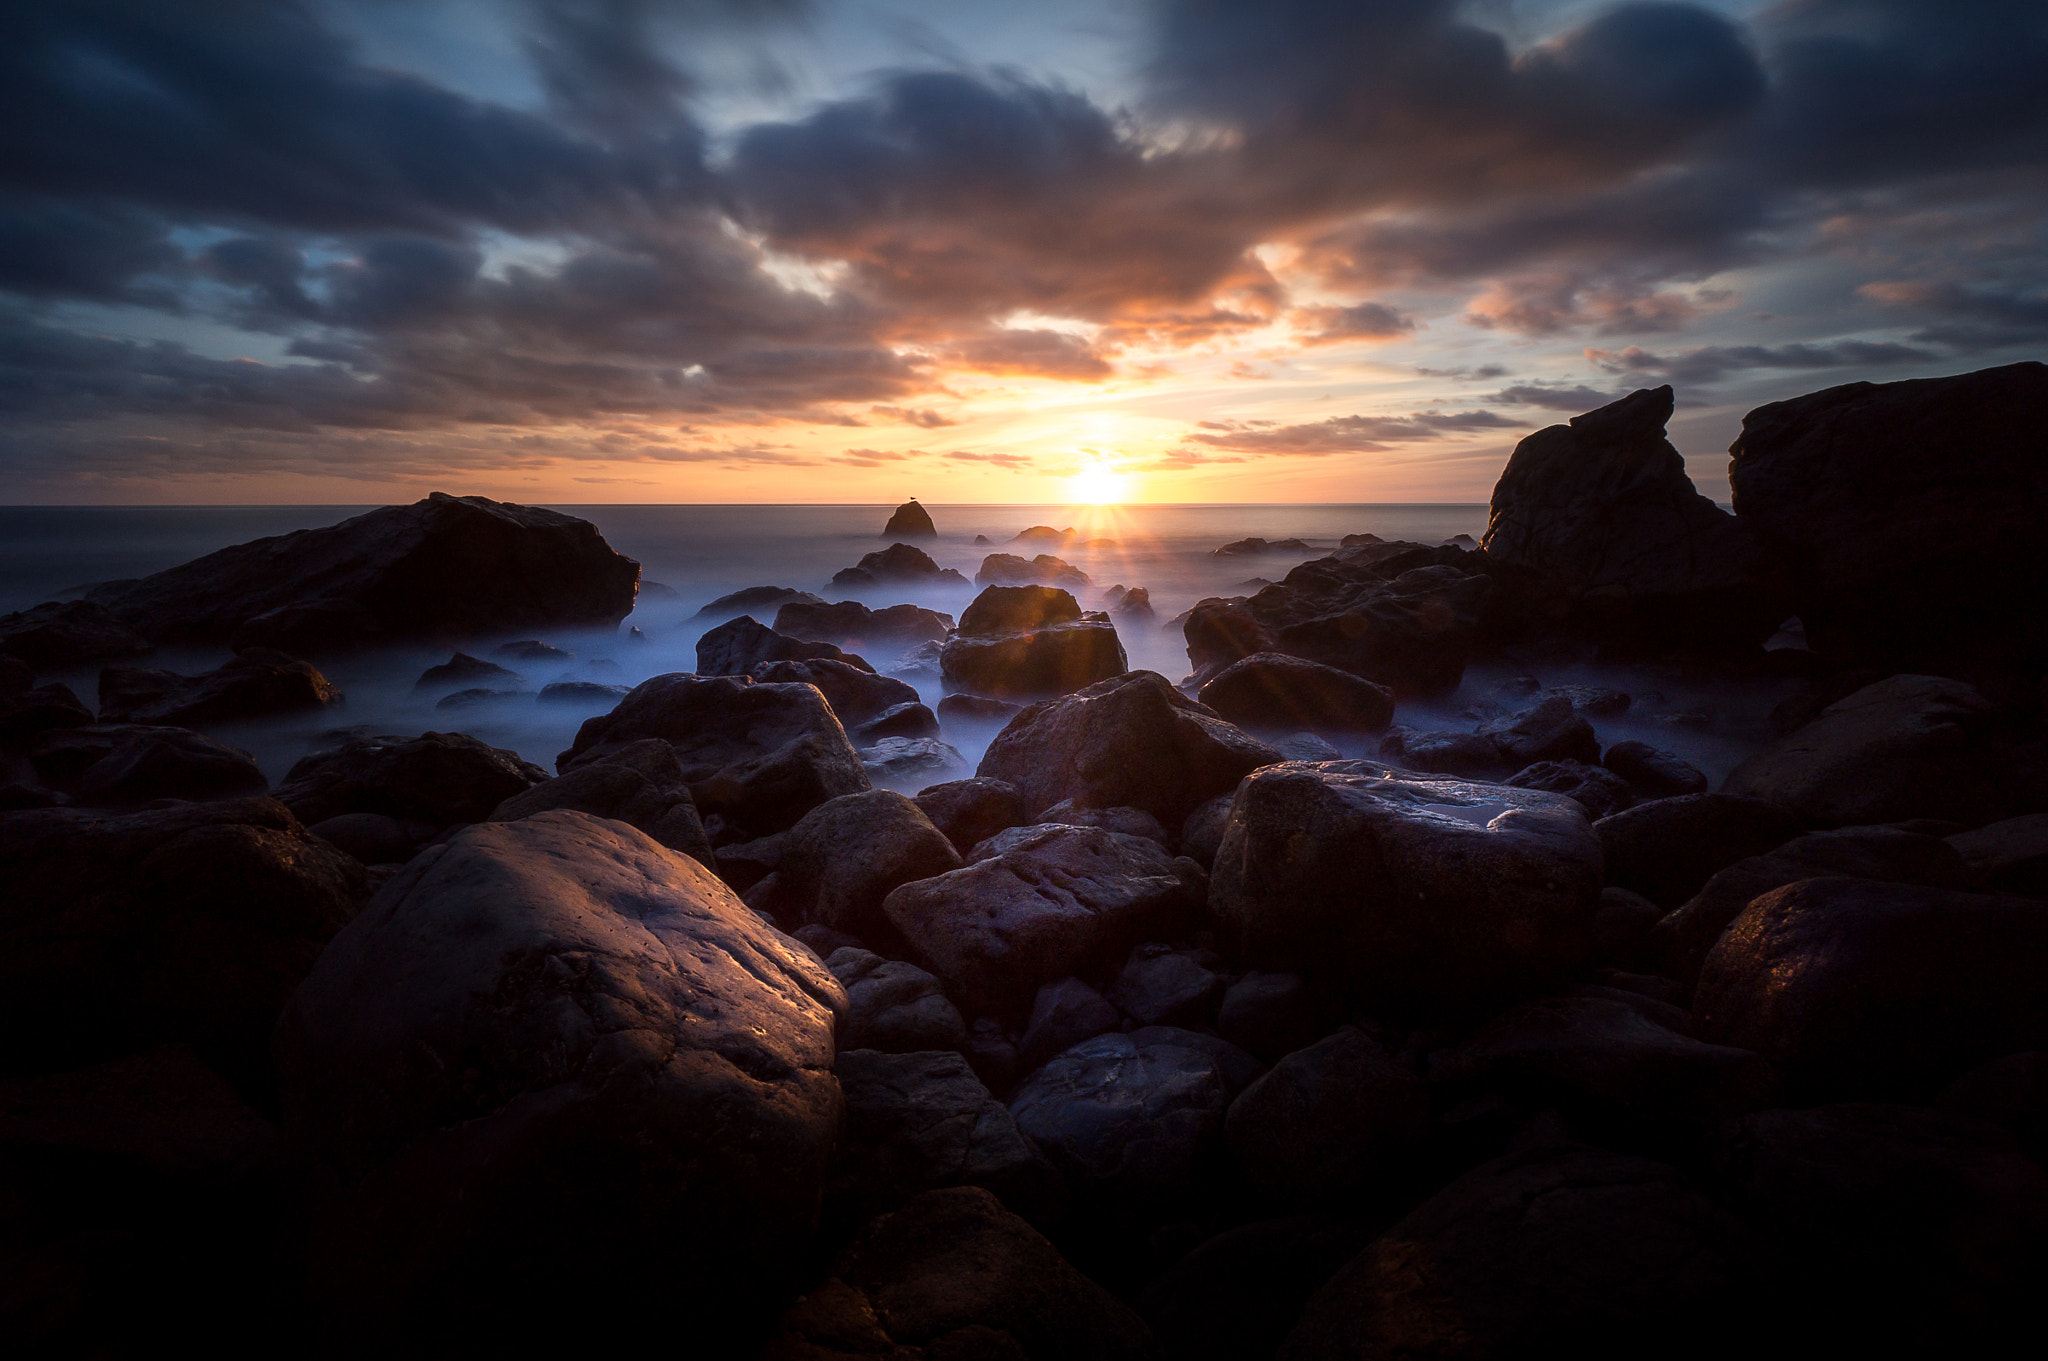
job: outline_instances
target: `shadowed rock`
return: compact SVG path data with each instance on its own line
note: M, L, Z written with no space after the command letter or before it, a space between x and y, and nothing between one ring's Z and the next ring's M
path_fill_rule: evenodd
M345 701L341 692L310 664L267 649L251 648L211 672L191 677L164 671L108 667L99 676L100 716L103 722L202 727L225 722L339 706Z
M1128 661L1113 624L1104 613L1083 613L1069 592L1041 586L990 586L963 613L958 630L945 643L939 663L946 688L993 698L1026 700L1071 692L1124 672Z
M929 513L913 498L893 511L881 534L884 539L937 538L937 531Z

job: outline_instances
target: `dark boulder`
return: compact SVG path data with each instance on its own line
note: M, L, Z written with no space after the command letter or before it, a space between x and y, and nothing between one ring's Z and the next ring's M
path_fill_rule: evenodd
M942 730L936 714L920 702L905 701L890 706L849 728L849 738L859 750L873 748L886 739L894 738L914 740L939 738Z
M763 663L825 659L837 661L868 671L873 670L862 659L850 657L834 644L786 637L746 616L739 616L706 632L696 643L696 674L703 676L745 675Z
M1504 782L1509 786L1562 794L1579 802L1591 819L1597 820L1633 806L1638 798L1626 780L1608 770L1572 759L1540 761L1517 772Z
M482 821L508 799L548 779L547 772L507 750L491 747L465 734L428 732L410 740L387 736L356 738L339 747L306 756L292 767L274 795L308 825L345 813L372 812L440 827Z
M774 615L774 631L791 637L834 643L851 652L881 656L894 654L931 641L943 642L954 624L951 616L915 605L901 604L875 610L856 600L827 603L818 601L795 602L783 605Z
M936 716L943 725L992 725L1001 727L1025 707L1019 703L964 694L950 694L941 697L936 706Z
M1479 733L1492 739L1505 761L1516 769L1543 761L1574 761L1592 765L1599 760L1600 748L1593 728L1565 696L1551 696L1525 711L1482 724Z
M1295 972L1375 1007L1436 1014L1491 1007L1558 982L1586 959L1601 886L1601 849L1580 805L1560 796L1497 786L1406 777L1365 761L1284 765L1255 772L1239 786L1212 873L1210 909L1225 942L1256 967Z
M1435 697L1455 692L1472 653L1492 585L1489 578L1445 564L1418 567L1386 581L1367 567L1353 573L1348 590L1326 592L1292 585L1302 569L1254 596L1246 607L1266 624L1277 650L1336 667L1390 688L1400 697Z
M1295 538L1272 541L1256 537L1250 537L1224 545L1213 551L1212 557L1227 557L1275 553L1305 553L1311 550L1305 541Z
M873 783L905 792L918 789L945 778L958 778L966 774L967 766L964 756L950 744L933 737L886 736L874 740L871 746L862 747L858 753L864 771Z
M1106 998L1125 1016L1139 1026L1165 1025L1193 1029L1211 1029L1228 981L1219 970L1223 961L1211 950L1175 948L1157 941L1137 945L1107 991Z
M1429 1130L1429 1094L1421 1080L1387 1055L1383 1047L1354 1027L1346 1026L1317 1042L1288 1054L1237 1096L1229 1108L1225 1128L1227 1144L1242 1174L1260 1196L1281 1204L1320 1208L1397 1179L1400 1165Z
M1223 793L1199 805L1189 813L1179 830L1178 842L1181 853L1197 861L1206 870L1213 864L1215 853L1220 846L1228 824L1232 793Z
M269 784L249 753L180 727L117 724L48 730L31 741L27 759L45 784L68 793L80 804L108 807L171 798L199 801L264 794Z
M367 813L349 813L327 819L308 828L309 832L368 866L381 865L400 865L409 860L418 848L419 838L415 830L425 824L409 824L383 814ZM428 836L436 829L426 829Z
M1335 668L1278 653L1257 653L1229 664L1200 689L1200 702L1240 727L1267 730L1361 733L1379 733L1387 727L1395 708L1392 690Z
M1017 555L999 553L986 556L974 578L974 584L981 587L1037 585L1072 591L1086 590L1093 584L1090 576L1057 557L1041 554L1030 560Z
M19 747L34 739L36 735L56 729L81 727L94 723L93 714L66 685L53 683L0 695L0 748Z
M1215 1026L1220 1035L1263 1061L1272 1062L1315 1041L1317 1031L1316 1017L1303 979L1297 974L1251 970L1225 991Z
M630 824L664 846L712 868L714 855L672 746L651 737L616 749L603 759L584 764L505 799L489 815L488 822L510 822L555 809L569 809Z
M151 643L101 606L81 600L47 602L27 610L0 615L0 654L8 655L35 669L47 670L147 652Z
M1947 840L1963 858L1970 874L1986 888L2038 897L2048 896L2048 814L2030 814L1997 822L1981 828L1948 836Z
M916 586L968 586L966 578L955 569L941 569L929 555L907 543L893 543L888 548L864 555L856 567L841 570L832 577L832 585L847 590L871 588L889 584L906 584Z
M1142 809L1168 826L1178 827L1197 806L1234 788L1245 774L1277 759L1278 753L1183 695L1158 674L1138 670L1107 679L1065 697L1039 702L1018 715L989 746L977 773L1013 783L1033 814L1065 799L1094 808L1127 806Z
M1380 758L1407 771L1489 781L1502 779L1516 768L1515 763L1501 752L1499 745L1487 734L1454 732L1419 732L1402 725L1388 730L1377 747Z
M634 606L639 564L614 552L590 523L552 510L436 493L410 506L388 506L337 524L230 547L147 578L98 586L87 597L153 642L229 642L245 625L267 616L277 636L294 632L288 612L311 609L336 631L320 640L329 651L380 639L516 634L548 627L614 627ZM268 644L296 652L280 638Z
M699 609L693 618L721 621L744 615L779 613L780 608L789 604L824 604L822 597L793 588L768 586L758 586L739 590L718 598Z
M1790 610L1778 567L1744 520L1729 515L1697 492L1663 430L1674 408L1670 386L1643 390L1520 441L1494 490L1482 550L1489 561L1533 574L1543 595L1558 600L1567 626L1624 647L1750 648L1762 642Z
M894 708L920 703L916 688L892 677L881 676L843 660L820 658L757 663L749 673L755 682L769 684L809 684L818 688L848 733Z
M630 692L628 686L579 680L552 682L543 686L535 697L536 702L544 705L581 708L587 710L594 708L608 708Z
M809 811L789 830L777 868L779 882L774 905L796 920L820 923L865 939L877 939L887 928L882 913L883 900L898 886L960 869L960 855L914 801L900 793L880 789L838 796Z
M945 642L940 661L942 678L947 688L993 698L1025 700L1073 692L1123 672L1128 664L1122 644L1106 614L1082 612L1069 592L1040 586L992 587L985 589L963 612L958 630Z
M1040 811L1035 820L1039 822L1098 827L1128 835L1143 837L1153 841L1171 853L1174 848L1171 836L1156 818L1141 809L1126 807L1097 808L1084 806L1071 798Z
M1198 677L1211 678L1233 663L1246 657L1269 653L1274 649L1272 636L1241 599L1207 598L1194 605L1182 621L1182 629L1191 666Z
M164 671L109 667L101 671L98 684L101 722L193 727L340 706L345 698L313 665L267 649L251 648L214 670L194 677Z
M1038 990L1017 1048L1017 1065L1022 1072L1035 1071L1054 1056L1094 1037L1120 1029L1123 1020L1118 1010L1101 993L1078 978L1066 977L1044 984Z
M501 665L457 651L452 654L448 662L429 667L420 676L414 686L415 691L449 691L465 688L486 688L493 686L508 688L524 686L525 677Z
M2048 1052L2032 1050L2002 1056L1966 1073L1940 1095L1939 1107L1985 1120L2007 1129L2036 1163L2048 1168Z
M1598 820L1594 828L1604 854L1607 884L1632 890L1664 908L1674 909L1696 894L1714 873L1737 861L1769 851L1800 834L1803 826L1787 812L1760 800L1725 794L1697 794L1653 800Z
M573 661L573 654L566 650L536 639L528 639L509 642L494 648L492 655L526 663L564 664ZM642 583L644 591L650 583Z
M621 1291L668 1300L691 1313L694 1344L724 1355L756 1346L797 1279L842 1114L832 1038L845 1004L840 986L808 952L766 926L705 869L622 824L560 809L515 822L470 827L406 867L328 948L279 1023L276 1049L290 1126L362 1187L331 1251L330 1295L373 1334L519 1344L569 1332L571 1324L534 1317L530 1302L548 1291Z
M1707 792L1709 781L1703 773L1676 755L1639 741L1627 740L1611 744L1601 757L1601 764L1608 770L1621 777L1644 798L1656 799Z
M840 1036L840 1049L909 1053L945 1050L965 1052L968 1041L966 1024L933 975L904 961L887 960L860 947L842 946L827 956L826 965L847 991L848 1018Z
M937 538L937 532L929 513L913 498L893 511L880 536L886 539L923 538Z
M982 841L1006 829L1024 824L1029 816L1018 789L1007 781L985 777L974 777L931 786L917 793L914 802L963 855Z

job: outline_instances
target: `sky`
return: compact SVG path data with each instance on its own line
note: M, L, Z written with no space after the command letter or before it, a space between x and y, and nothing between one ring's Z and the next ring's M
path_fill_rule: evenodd
M2048 356L2048 12L2042 0L1814 0L1601 4L1569 0L553 0L0 0L0 503L367 503L445 490L537 502L1482 502L1520 437L1643 386L1675 386L1673 436L1702 492L1725 499L1726 447L1754 406L1841 383L1929 376Z

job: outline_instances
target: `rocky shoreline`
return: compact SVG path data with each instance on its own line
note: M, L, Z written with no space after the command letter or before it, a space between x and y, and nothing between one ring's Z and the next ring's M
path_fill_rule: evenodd
M6 1328L30 1355L127 1355L175 1338L266 1354L588 1346L597 1305L649 1306L690 1355L775 1358L1333 1358L1995 1352L2032 1325L2048 1272L2048 651L2020 529L2039 511L2048 365L1943 378L1833 389L1752 412L1732 453L1733 516L1697 495L1663 432L1673 393L1649 389L1523 440L1501 477L1482 544L1352 541L1244 595L1200 600L1180 619L1191 675L1130 671L1119 629L1158 628L1142 586L1085 609L1049 526L986 558L961 617L762 586L705 606L696 667L610 694L548 770L459 732L352 736L302 759L275 787L210 725L335 703L319 658L405 636L464 645L432 683L483 694L555 629L621 622L639 571L572 516L442 495L0 618L0 1147ZM1612 736L1630 692L1540 679L1593 657L1721 685L1782 685L1771 737L1719 783L1658 744ZM911 502L839 588L937 580L930 514ZM137 665L155 644L230 642L235 660L200 677ZM1482 662L1522 676L1470 703L1463 727L1421 726ZM102 662L98 712L40 673ZM999 728L971 776L955 767L948 730ZM899 676L943 677L935 708ZM1765 647L1793 617L1808 645Z

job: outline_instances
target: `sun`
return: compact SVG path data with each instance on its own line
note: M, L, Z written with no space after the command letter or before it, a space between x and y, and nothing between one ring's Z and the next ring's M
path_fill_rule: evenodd
M1100 505L1121 503L1127 496L1133 479L1129 474L1121 473L1106 463L1093 463L1085 466L1068 480L1072 497L1078 503Z

